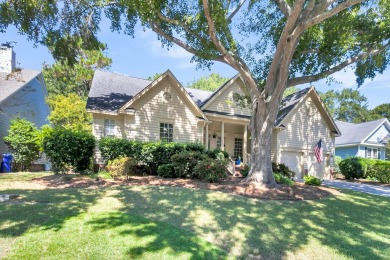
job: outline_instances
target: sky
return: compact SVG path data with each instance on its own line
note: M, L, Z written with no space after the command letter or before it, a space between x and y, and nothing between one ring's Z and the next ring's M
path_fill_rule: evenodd
M134 38L127 35L111 32L108 26L103 24L100 32L98 36L100 40L108 45L107 56L112 58L112 64L109 70L113 72L140 78L147 78L157 73L161 73L169 69L184 86L202 77L214 73L218 73L222 76L227 77L232 77L238 73L227 65L220 63L215 63L210 70L196 69L196 64L190 62L192 55L179 47L175 46L168 50L162 47L155 33L150 30L144 30L140 27L137 27ZM33 42L27 41L27 36L19 35L14 27L9 27L6 33L0 33L0 43L12 41L16 42L14 50L16 54L17 66L23 68L28 69L41 70L44 63L52 64L54 61L46 47L42 46L34 46ZM382 74L377 76L372 80L368 79L359 89L360 93L368 98L368 107L371 109L383 103L390 103L390 67ZM337 83L332 83L328 85L325 79L311 84L319 91L324 92L330 89L340 90L344 88L357 88L356 79L352 69L348 69L334 74L333 77ZM309 85L296 86L302 88Z

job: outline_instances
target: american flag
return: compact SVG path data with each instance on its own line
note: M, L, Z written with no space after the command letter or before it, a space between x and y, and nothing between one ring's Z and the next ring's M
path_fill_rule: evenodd
M323 159L323 152L322 143L322 139L320 139L316 144L314 150L316 158L318 163L322 163Z

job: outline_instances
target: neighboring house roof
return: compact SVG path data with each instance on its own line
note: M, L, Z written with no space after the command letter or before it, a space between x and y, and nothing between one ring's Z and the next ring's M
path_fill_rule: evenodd
M381 126L385 123L389 124L388 120L384 118L376 120L357 124L340 121L336 121L337 125L343 134L341 137L336 138L335 143L336 145L355 144L362 143L368 138Z
M128 76L110 72L97 70L94 75L92 83L87 102L87 110L115 112L140 92L149 85L153 81Z
M4 73L0 73L0 104L19 90L35 78L40 76L41 72L39 71L23 69L21 70L10 74Z

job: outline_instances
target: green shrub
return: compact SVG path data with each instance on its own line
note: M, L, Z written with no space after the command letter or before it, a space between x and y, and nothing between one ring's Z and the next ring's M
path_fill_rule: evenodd
M215 149L210 149L205 152L205 153L209 158L213 159L224 160L229 158L229 154L225 151L220 150L222 149L217 148Z
M379 182L386 183L390 183L390 161L376 160L370 160L374 162L371 163L366 165L367 167L367 171L365 176L377 179Z
M346 179L353 179L362 178L364 174L362 165L361 164L358 157L348 157L340 162L339 165L340 170L343 175L344 175Z
M321 181L320 179L313 176L304 176L304 183L308 185L320 186L321 185Z
M7 144L15 162L16 170L20 170L22 171L27 170L30 165L39 157L40 142L39 137L39 131L35 125L31 122L24 119L19 118L11 119L10 127L8 131L8 135L4 137L4 142Z
M205 155L200 152L196 151L185 151L180 153L176 154L171 157L171 161L175 172L174 177L195 178L199 178L199 176L195 176L193 175L193 171L195 167L198 163L200 161L209 158Z
M282 175L291 179L295 176L295 172L289 169L290 168L283 163L277 164L279 163L272 162L272 169L274 173L278 173Z
M55 173L62 172L66 165L73 167L78 171L83 171L87 169L91 163L91 159L94 153L95 139L89 132L74 132L70 130L62 129L55 129L43 137L43 147L44 151L51 162Z
M101 152L103 158L107 161L122 157L131 157L135 159L140 160L142 147L143 142L137 141L110 137L106 137L99 140L99 149Z
M241 173L243 177L247 177L249 173L249 166L247 165L245 165L241 171Z
M226 177L226 161L224 160L215 160L208 158L198 162L193 171L193 175L198 177L199 179L206 180L210 182L216 182L220 180L221 179Z
M137 164L137 162L134 158L128 157L121 157L123 158L118 158L108 162L108 169L112 177L125 176L127 180L129 176L135 175L133 174L135 173L134 169Z
M276 182L279 184L283 184L291 186L295 184L294 183L290 178L279 173L274 173L274 177Z
M333 168L334 172L335 172L339 173L340 171L339 165L342 160L343 159L339 156L335 156L334 159L334 170Z
M170 178L174 177L174 168L172 164L164 164L159 166L157 171L157 175L164 178Z

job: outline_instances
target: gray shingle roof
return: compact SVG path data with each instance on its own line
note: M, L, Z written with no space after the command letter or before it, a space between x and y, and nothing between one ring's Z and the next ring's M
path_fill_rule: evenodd
M208 98L215 92L213 92L202 90L191 88L185 88L185 89L188 93L190 96L195 102L199 107L203 105L206 100L208 100Z
M19 72L13 72L12 74L4 73L0 73L0 103L1 103L14 93L20 89L33 79L36 77L38 77L41 72L39 71L23 69ZM9 76L6 75L11 75Z
M87 103L87 109L102 111L106 111L115 112L151 83L153 81L128 76L110 72L97 70L95 73L92 84ZM275 125L278 125L304 96L306 95L310 88L306 88L288 96L282 100L281 107L276 120ZM184 88L199 107L203 105L227 84L230 80L213 92L190 88Z
M378 126L382 124L385 120L384 118L369 122L359 123L357 124L340 121L336 121L336 123L342 134L342 136L338 137L336 137L335 141L336 145L348 144L355 143L359 143L363 141L367 138L369 134L371 134Z
M311 89L310 87L301 90L290 95L284 98L281 103L279 112L278 113L276 120L275 125L278 125L288 114L309 91Z
M117 110L130 100L153 81L128 76L110 72L97 70L94 75L92 83L87 102L87 109L113 112Z

